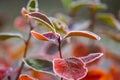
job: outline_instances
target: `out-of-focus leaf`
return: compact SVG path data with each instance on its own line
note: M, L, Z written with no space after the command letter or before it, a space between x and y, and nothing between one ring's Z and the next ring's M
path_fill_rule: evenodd
M103 54L104 53L91 53L93 54L89 54L88 56L81 57L80 60L81 58L83 62L86 63L86 64L96 60L96 59L100 58Z
M38 10L38 0L29 0L28 4L27 5L27 10L30 12L37 12Z
M54 71L57 75L64 78L68 80L79 80L86 76L87 72L87 67L86 69L84 62L83 64L82 60L75 58L68 58L64 59L54 59L53 63Z
M56 31L63 34L66 34L68 29L66 29L67 27L67 25L63 22L55 18L51 18L51 20L54 26Z
M53 25L49 19L45 14L38 12L33 12L29 14L26 16L30 17L30 18L35 20L39 22L37 23L39 23L48 28L50 31L55 32L55 30L53 26Z
M92 68L94 69L90 69L88 72L87 76L84 78L80 80L114 80L112 76L104 70L102 69L96 68Z
M4 80L5 77L8 76L8 72L10 69L11 68L9 63L4 59L0 58L0 80Z
M77 43L79 44L74 45L71 52L72 56L79 57L86 56L89 52L88 44L87 46L86 44L81 42L82 43Z
M48 73L53 74L54 73L53 70L53 65L51 61L40 59L24 59L25 64L29 66L27 67L29 67L34 70L37 71Z
M0 33L0 40L6 40L12 38L21 38L23 37L19 34L13 33Z
M94 3L92 8L95 12L105 10L107 9L106 5L102 4L95 4L94 6Z
M30 75L24 74L20 75L20 76L18 80L40 80L35 78L28 76Z
M21 59L23 56L25 48L25 45L21 43L20 42L18 46L18 44L13 45L13 44L8 43L8 46L7 44L5 49L8 57L11 61L15 61ZM29 47L30 47L30 46L29 45Z
M40 80L59 80L59 77L57 77L53 75L42 72L38 72L34 70L30 70L33 77L34 77Z
M36 38L40 40L47 41L51 41L55 42L58 38L58 36L51 32L49 32L42 34L38 33L34 31L31 31L32 35Z
M107 9L106 5L103 4L99 2L85 1L73 1L71 4L71 11L72 11L76 12L84 7L88 7L86 8L90 7L96 12L97 11L101 11Z
M63 5L68 9L70 9L70 5L72 1L73 0L62 0Z
M120 26L119 28L120 24L115 18L112 14L105 13L101 14L103 13L99 14L97 14L97 19L108 24L109 25L114 27L120 30Z
M91 4L87 2L85 2L75 1L71 3L71 9L70 7L71 11L76 12L82 8L86 6L89 6Z
M71 19L69 16L61 13L57 13L56 16L56 18L67 24L69 24L69 23Z
M85 37L96 40L100 40L100 37L94 33L93 33L89 31L73 31L69 32L68 34L66 34L64 38L66 38L74 36L81 36Z
M120 42L120 34L115 33L107 30L104 31L103 29L100 33L104 34L110 38L118 42Z

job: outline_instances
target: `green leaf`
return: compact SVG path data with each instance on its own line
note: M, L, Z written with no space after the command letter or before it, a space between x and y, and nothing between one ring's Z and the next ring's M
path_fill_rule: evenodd
M30 12L34 12L38 11L38 0L29 0L28 4L27 5L27 10Z
M75 1L71 3L71 9L70 7L71 11L76 12L80 9L86 6L89 6L91 4L87 2L83 2Z
M95 4L93 8L93 9L95 12L100 11L106 10L107 8L107 6L103 4Z
M68 29L67 28L68 26L63 22L55 18L52 18L51 20L55 28L56 32L63 33L61 34L66 34Z
M48 17L44 14L39 12L33 12L29 14L28 13L28 17L30 17L30 18L35 20L40 24L46 27L51 31L55 33L55 30L51 22Z
M72 1L73 0L62 0L63 5L68 9L70 9L70 5Z
M103 13L99 14L97 14L97 19L105 23L106 23L111 26L116 27L114 28L120 29L119 24L120 26L120 24L115 18L112 14L105 13L101 14Z
M6 40L12 38L21 38L23 37L19 34L13 33L0 33L0 40Z
M25 64L29 67L36 71L38 71L47 73L54 74L53 69L53 63L51 61L40 59L24 59Z
M108 37L112 39L117 42L120 42L120 34L116 33L112 31L107 30L103 30L99 32L103 34L104 34Z
M68 34L66 34L64 38L66 38L74 36L81 36L85 37L96 40L100 40L100 37L94 33L93 33L89 31L73 31L69 32Z

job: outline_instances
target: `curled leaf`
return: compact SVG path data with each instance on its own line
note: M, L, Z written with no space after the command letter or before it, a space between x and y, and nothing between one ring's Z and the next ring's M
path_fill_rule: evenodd
M36 38L40 40L47 41L49 41L49 39L41 34L34 31L31 31L31 34Z
M86 6L89 6L91 4L88 2L83 2L77 1L73 1L71 4L71 9L70 7L71 11L76 12L80 9Z
M53 74L54 73L53 70L53 65L51 61L40 59L24 59L25 64L29 66L27 67L29 67L34 70L37 71L48 73Z
M87 67L86 69L84 62L83 64L82 60L75 58L69 58L65 59L54 59L53 63L54 71L57 75L64 78L68 80L79 80L86 76L87 72Z
M22 74L22 76L21 74L18 80L39 80L32 77L30 77L30 76L26 74Z
M29 18L30 18L35 20L42 25L48 28L50 31L55 32L54 28L51 22L48 17L44 14L39 12L33 12L27 15Z
M51 32L49 32L42 34L38 33L34 31L31 31L32 35L36 38L40 40L47 41L51 41L55 42L58 38L58 36Z
M110 31L106 30L102 30L102 31L99 32L103 34L104 34L108 37L114 40L115 41L120 42L120 34Z
M27 18L26 15L27 13L28 15L28 11L23 7L21 11L22 15Z
M62 33L62 34L66 34L68 29L67 28L68 26L63 22L55 18L51 18L51 20L54 26L56 31Z
M103 13L104 14L100 13L102 14L97 14L97 19L103 22L104 22L109 25L120 30L120 22L119 24L118 20L116 20L114 16L111 14L105 13L107 14Z
M81 36L85 37L96 40L100 40L100 37L94 33L93 33L89 31L73 31L69 32L68 34L66 34L64 38L66 38L74 36Z
M29 0L28 4L27 5L27 10L30 12L34 12L38 11L38 0Z
M103 53L91 53L93 54L88 54L90 55L82 57L80 58L85 64L86 62L86 64L96 60L97 59L103 56Z
M98 3L100 4L94 4L93 10L96 11L94 12L101 11L107 9L106 5L102 4Z
M13 33L0 33L0 40L6 40L12 38L21 38L23 37L19 34Z
M52 24L48 17L44 14L40 12L33 12L29 14L30 16L39 18L40 19L41 19L46 22L50 25L52 26Z

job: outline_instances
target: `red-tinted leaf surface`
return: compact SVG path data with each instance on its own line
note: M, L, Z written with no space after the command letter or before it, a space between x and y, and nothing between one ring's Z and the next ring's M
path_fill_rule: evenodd
M41 19L46 22L52 26L52 24L48 17L44 14L39 12L33 12L29 14L30 16L39 18L40 19Z
M40 24L46 27L51 31L55 33L55 30L51 22L48 17L44 14L39 12L34 12L27 15L27 16L32 19L35 20Z
M58 35L53 34L55 33L49 32L42 34L38 33L34 31L31 31L32 35L36 38L40 40L47 41L56 41L58 37Z
M86 44L81 42L81 43L76 44L78 45L73 46L73 48L71 49L73 49L71 54L73 55L71 56L80 57L85 56L89 53L89 49L87 45Z
M26 75L21 75L18 80L39 80L37 79L36 79L25 74Z
M86 76L87 71L87 67L86 69L84 62L83 64L82 60L75 58L67 58L65 59L54 59L53 63L54 71L55 73L61 77L62 77L68 80L79 80Z
M81 36L85 37L96 40L100 40L100 37L94 33L87 31L72 31L68 33L64 38L75 36Z
M87 56L79 58L85 63L86 63L86 64L91 62L99 58L104 54L102 53L94 53L90 54Z
M5 76L9 75L8 74L8 70L10 69L10 65L3 59L0 59L0 80L4 80Z
M114 80L111 75L106 72L105 70L96 68L97 69L90 69L88 72L87 76L80 80ZM117 79L115 80L120 80L118 79Z

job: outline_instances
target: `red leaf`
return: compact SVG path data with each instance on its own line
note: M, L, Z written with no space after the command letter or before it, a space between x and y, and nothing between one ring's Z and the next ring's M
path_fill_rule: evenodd
M54 71L55 73L61 77L62 77L69 80L79 80L86 76L87 72L87 67L86 69L84 62L83 64L82 60L75 58L67 58L65 59L54 59L53 63Z
M37 79L36 79L27 75L23 74L25 75L21 75L18 80L39 80Z
M4 80L4 79L8 74L9 68L10 70L10 65L5 61L7 60L1 59L0 60L0 80Z
M39 18L40 19L41 19L46 22L52 26L53 26L51 22L48 17L44 14L40 12L33 12L29 14L30 16Z
M103 57L103 53L94 53L90 54L87 56L79 58L82 59L83 62L86 63L86 64L91 62L101 57L102 55Z
M8 68L0 68L0 80L3 80L7 75Z

